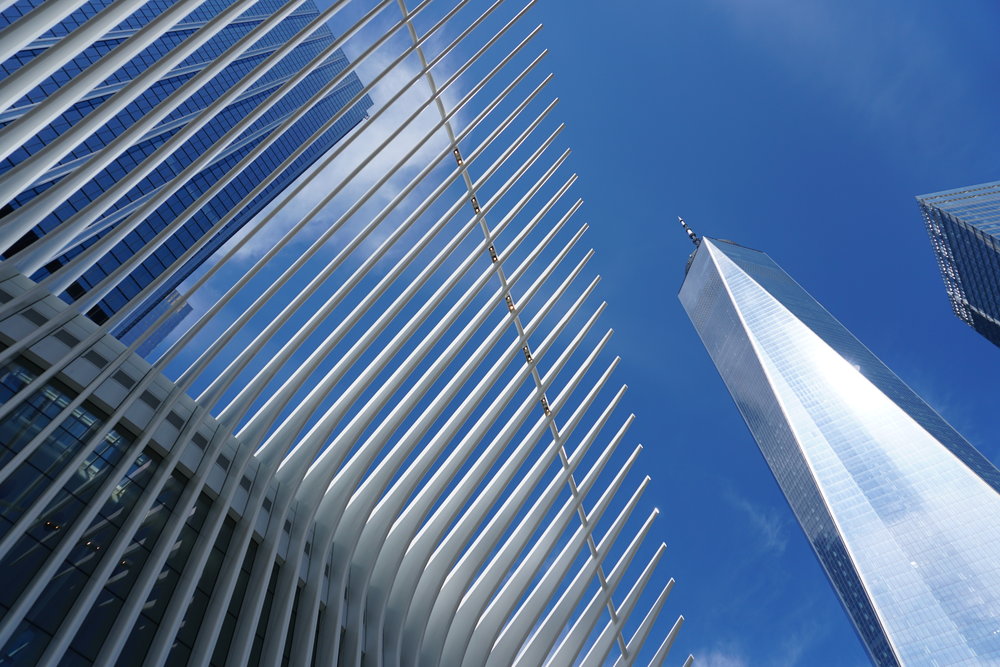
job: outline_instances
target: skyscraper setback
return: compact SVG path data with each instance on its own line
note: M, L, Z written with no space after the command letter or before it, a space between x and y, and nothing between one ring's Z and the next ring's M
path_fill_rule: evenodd
M120 225L135 225L110 252L65 288L64 299L73 301L94 287L180 215L188 218L181 228L87 311L98 324L107 320L200 239L207 237L205 244L116 327L119 336L151 323L150 314L183 280L362 119L373 102L366 96L349 105L363 85L354 73L345 74L335 87L321 94L297 120L290 117L348 66L345 54L332 46L334 37L311 0L303 2L269 28L265 24L285 3L273 0L254 3L212 32L211 19L241 3L219 2L196 3L176 24L160 26L165 9L184 3L147 3L74 55L55 54L65 36L77 34L114 9L106 0L85 3L0 64L4 94L20 86L24 93L1 111L2 133L8 137L40 118L36 137L6 152L0 166L0 179L22 184L8 193L2 216L30 220L18 242L3 254L8 258L70 219L75 229L29 265L37 277L44 277ZM51 94L70 85L76 75L97 72L94 87L57 100ZM17 3L0 15L0 30L42 3ZM291 155L293 159L249 201L238 207L241 200ZM250 36L233 62L213 69L213 62ZM253 112L260 114L206 156L205 152ZM314 29L283 55L277 51L307 25ZM297 81L293 80L313 59L325 55L325 62ZM311 143L306 140L331 117L342 116ZM147 31L158 35L143 48L132 47ZM291 88L267 108L266 101L286 84ZM230 97L206 117L198 116L229 93ZM131 48L135 53L112 65L111 58ZM208 232L231 212L223 229ZM146 114L162 110L153 123ZM130 131L135 138L128 143L121 138ZM91 133L79 129L92 120ZM178 318L165 322L164 333Z
M873 660L878 664L993 664L1000 660L1000 486L1000 471L955 431L765 254L730 242L704 238L694 252L679 297Z
M917 198L933 246L952 307L957 316L990 341L1000 347L1000 181L923 195Z

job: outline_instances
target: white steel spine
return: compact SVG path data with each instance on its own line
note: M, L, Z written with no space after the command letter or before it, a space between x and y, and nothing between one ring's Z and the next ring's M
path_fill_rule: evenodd
M342 372L353 363L364 347L362 347L356 352L349 352L343 359L339 365L343 369L338 372L335 367L333 375L328 376L326 382L331 386L336 383L337 379ZM294 437L294 434L298 432L299 427L295 426L287 426L290 422L286 419L286 424L282 428L288 431L287 436L283 434L281 429L272 436L272 441L279 442L286 442ZM287 507L286 503L290 503L293 498L286 493L279 493L274 506L279 513ZM304 419L315 410L319 403L315 401L311 406L308 402L301 405L297 411L302 413ZM249 539L249 531L254 523L250 521L244 524L244 529L239 535L241 540L245 541ZM311 393L320 398L328 392L329 388L324 389L322 381L318 386L313 389ZM281 461L281 459L272 455L270 459L275 465ZM226 585L228 586L232 584L232 576L230 576ZM312 460L307 456L301 459L307 461ZM262 457L262 461L268 461L268 457ZM276 450L276 453L280 456L283 452ZM233 572L233 569L227 569L226 573ZM282 489L288 489L289 487L283 485ZM259 501L263 499L258 496ZM359 347L356 343L355 347Z
M214 352L232 337L260 305L269 299L310 259L319 251L335 232L341 229L378 191L400 168L403 164L413 157L440 128L440 123L435 126L389 170L355 202L331 225L287 268L255 302L243 317L239 318L215 344L202 357ZM447 151L442 151L390 201L374 221L351 239L352 244L357 245L408 196L447 155ZM533 68L539 60L539 56L496 98L468 125L467 132L471 132ZM454 114L474 96L488 80L497 74L504 63L502 62L462 99L452 112ZM177 349L191 336L189 331L172 348ZM306 218L314 216L321 209L317 204ZM313 280L311 289L319 288L319 280ZM212 310L201 318L204 322ZM193 373L190 368L185 374Z
M311 455L298 452L298 456L304 464L308 464L320 446L330 436L330 429L337 425L344 413L350 406L356 396L367 387L367 381L393 352L410 335L405 328L402 336L398 335L378 356L358 381L345 391L342 398L321 419L317 426L324 426L323 430L315 427L303 437L300 444L306 446ZM412 354L401 368L410 368L423 357L431 344L442 336L446 328L484 285L489 276L488 272L466 291L466 295L435 328L436 334L429 334ZM314 475L310 492L308 480L300 495L300 509L305 507L309 517L316 512L320 499L319 495L329 492L329 473L325 482L316 483ZM369 413L377 406L384 403L385 399L409 372L397 372L393 377L398 379L394 382L387 382L373 399L363 409ZM331 451L340 451L348 440L343 435L368 425L356 417L334 441L327 447L322 456L329 457ZM305 540L305 531L312 527L312 521L301 521L297 515L293 528L290 544ZM299 483L305 467L285 467L283 471L285 480L294 475L293 483ZM430 314L430 309L425 308L414 317L407 329L411 331ZM297 575L297 569L285 568L286 576ZM461 274L457 272L449 279L454 283ZM441 364L447 357L438 357L437 363ZM483 309L480 319L490 311ZM464 272L462 267L458 270Z
M6 110L34 87L129 16L132 12L146 4L149 0L125 0L111 5L100 12L0 82L0 111ZM74 0L67 2L44 2L21 19L0 32L0 62L5 61L82 5L86 4L86 0Z
M658 618L674 582L653 584L665 547L639 558L658 511L638 510L650 479L628 482L642 446L618 453L634 417L605 435L626 391L610 383L619 359L602 362L613 331L596 326L606 304L587 307L600 279L580 280L594 252L577 248L588 226L569 226L583 200L562 204L577 176L559 176L570 150L544 158L563 136L561 123L545 131L557 103L539 97L552 77L535 74L542 57L524 57L540 26L517 38L512 32L536 1L508 10L503 0L424 0L411 9L398 0L399 20L380 15L391 0L351 10L356 22L298 71L273 83L276 90L112 225L93 231L102 214L351 0L339 0L247 73L125 177L0 266L0 373L18 364L38 365L0 406L0 422L29 415L22 409L43 392L69 392L0 467L0 482L16 485L80 415L97 412L101 418L65 451L0 539L0 578L7 563L30 568L0 623L0 647L19 641L38 664L57 664L68 656L97 663L276 664L410 665L663 664L684 618L663 634ZM258 219L183 295L230 274L220 295L151 367L138 361L133 351L182 306L175 302L129 347L108 336L370 91L387 100ZM361 64L380 63L349 101L254 185L101 327L84 317ZM89 183L89 172L107 166L306 1L292 0L251 24L219 58L198 70L168 98L42 194L0 221L6 248L47 217L67 194ZM239 137L349 39L358 56L269 129L268 135L96 285L77 281L206 165L239 145ZM251 2L236 0L208 19L185 41L35 155L0 177L0 192L13 197L203 44L235 21ZM181 0L161 12L52 98L33 106L0 133L0 154L9 154L96 85L204 2ZM0 84L0 101L38 83L143 4L139 0L118 0ZM239 253L306 189L323 183L322 195L247 269ZM75 0L56 0L1 33L15 35L15 51L72 12ZM86 576L47 626L44 641L24 638L61 584L66 568L86 567ZM37 284L18 274L35 271L89 234L91 244ZM136 434L104 468L94 468L94 452L106 447L112 429ZM50 528L53 511L67 507L66 490L83 483L86 495L72 519ZM108 525L106 500L129 497L105 538L94 528ZM349 146L363 154L328 181L323 169L347 158ZM385 138L373 139L372 123L388 120L393 109L399 116ZM80 640L97 622L104 628L85 656ZM343 210L308 236L332 200ZM51 296L82 283L70 306ZM139 463L147 474L140 488L127 489ZM404 95L418 92L427 83L423 101L403 107ZM647 609L640 601L651 584L660 592ZM415 54L420 64L400 77L397 71ZM462 65L448 59L471 42ZM80 566L78 552L101 541ZM137 650L134 633L145 624L145 639ZM84 362L97 368L78 382ZM387 165L365 183L378 159ZM499 76L521 59L513 78Z
M195 214L297 122L350 73L368 55L393 33L391 29L385 37L353 60L352 64L326 84L251 151L167 226L138 253L124 262L75 304L78 309L84 312L96 304L140 263L160 247ZM241 200L241 204L248 204L277 176L370 91L378 81L412 51L407 49L328 120L266 178ZM215 230L222 230L234 215L226 215L210 230L148 286L144 293L151 294L209 242ZM50 285L51 291L61 291L91 264L86 264L70 274L65 267L59 271L60 278L59 285ZM169 195L164 191L129 217L139 224L143 210L152 210L156 201L164 201ZM95 260L112 248L109 237L102 239L103 251L94 244L86 253ZM458 5L425 34L422 40L426 40L436 33L463 5ZM253 118L249 116L237 124L248 127ZM120 223L119 228L134 227L127 220ZM180 188L179 184L170 188L171 193ZM73 259L74 263L81 261L82 255ZM132 302L142 303L139 296ZM232 212L240 210L241 206L237 205ZM475 23L467 31L474 29Z
M22 272L29 275L59 255L68 244L91 224L111 205L128 192L208 123L215 115L231 103L260 76L305 39L306 28L199 113L153 153L84 208L23 251L13 260ZM250 112L243 117L168 183L156 190L155 194L79 256L60 269L55 276L46 280L46 286L56 293L62 291L98 258L108 252L147 216L224 151L232 142L318 68L351 36L375 17L380 7L369 11L344 34L325 48ZM56 207L62 194L76 190L89 180L89 174L114 160L127 147L165 114L153 112L117 137L118 147L107 146L91 159L98 164L91 167L89 161L18 211L33 208L31 219L26 224L36 224ZM292 115L255 147L254 154L259 155L282 136L296 120L307 112L353 72L355 67L388 40L403 21L377 40L349 66L333 77ZM158 244L148 243L122 270L138 263L157 248ZM175 231L180 225L175 221L160 233ZM418 14L431 0L425 0L413 10ZM99 291L93 298L99 299L105 295ZM199 76L212 70L208 67Z
M346 109L358 101L412 52L412 48L403 52L379 73L347 104L313 133L310 138L256 186L201 239L185 252L177 261L177 266L182 266L215 234L234 218L237 212L249 204L258 195L317 139L346 113ZM273 219L275 213L301 193L309 179L305 179L289 189L275 208L251 224L246 233L200 278L186 292L190 294L207 281L261 229ZM167 280L168 274L157 278L130 302L109 319L109 325L112 329ZM422 77L423 72L418 72L380 107L369 121L374 122ZM332 151L320 161L316 169L320 171L327 167L348 147L354 144L359 134L353 134L345 139ZM429 65L433 66L449 53L470 33L474 26L470 26L447 46ZM274 254L296 236L293 228L270 251ZM454 78L474 63L486 49L481 49L455 73ZM480 18L484 18L505 0L497 0ZM189 217L200 200L183 212L180 218ZM159 318L157 325L177 310L175 306ZM421 40L428 38L435 30L431 29ZM410 120L400 123L400 127L406 127Z
M449 177L410 214L393 231L366 259L360 270L354 273L363 275L393 246L419 217L432 205L451 182L454 177ZM363 232L357 235L302 291L300 297L289 305L289 312L294 312L300 301L312 294L351 251L357 247L367 234ZM312 324L322 321L337 302L339 294L353 288L361 278L355 279L353 275L324 306L317 310L300 334L296 335L282 351L283 356L289 347L289 353L297 346L296 340L309 332ZM486 173L482 179L487 180L521 144L547 114L548 108L526 131L519 136ZM234 366L240 371L244 355L242 354L229 365L223 375L209 386L198 399L209 396L220 390L219 386ZM259 345L258 340L264 340L281 321L280 316L254 340L254 344ZM432 229L437 230L451 219L458 209L456 204ZM392 209L388 208L382 212L369 224L372 229L383 221ZM496 131L485 142L484 148L500 133ZM556 136L552 136L543 145L539 152L551 144ZM417 248L423 245L422 241L413 246ZM506 123L502 123L498 129L506 128Z
M41 4L12 24L0 31L0 62L5 61L24 48L35 39L44 33L78 8L85 4L87 0L65 0L60 2L46 2ZM1 0L0 5L0 11L4 11L16 2L16 0ZM87 46L93 41L94 37L89 36L88 40L84 42ZM10 104L0 103L0 112ZM24 93L9 101L14 101Z
M211 103L125 177L120 179L80 211L51 231L37 243L30 246L15 260L22 273L31 274L60 252L108 207L124 195L199 130L325 22L317 18ZM121 133L106 146L50 188L0 222L0 233L14 235L15 239L48 216L67 195L82 187L93 175L110 164L192 94L219 73L253 43L251 36L266 25L269 29L276 26L275 15L237 43L243 48L230 47L234 53L221 56ZM179 188L248 127L317 68L323 65L334 51L376 16L382 6L376 6L303 68L232 128L171 181L173 188ZM69 131L10 171L4 180L7 186L0 185L0 197L14 197L16 192L7 192L5 187L25 187L70 150L73 135ZM104 114L104 107L129 90L127 86L73 128L81 139L111 118L119 105L114 105ZM130 221L153 209L174 191L165 186L130 216ZM128 229L128 223L115 226L111 236L125 235L118 230ZM333 79L338 82L351 73L346 70ZM430 0L425 0L414 11L418 14ZM59 154L57 142L65 142L64 152ZM138 84L142 78L136 78L129 85ZM392 31L380 38L389 39Z
M394 622L386 625L386 645L384 649L390 657L398 659L397 646L403 625L403 619L415 597L412 593L420 572L426 566L432 551L444 536L446 530L466 502L473 498L473 492L502 451L530 414L529 407L541 397L533 395L527 403L522 405L516 417L508 422L434 513L422 526L410 522L428 512L434 497L430 495L432 487L425 487L420 504L410 506L395 524L389 539L395 545L411 543L411 549L404 554L400 551L383 551L383 555L400 558L394 564L390 578L384 589L387 593L390 589L402 591L396 604L386 603L387 612L392 609ZM537 437L524 439L516 451L527 454L542 432L538 432ZM488 493L477 496L476 501L487 506L498 497ZM519 454L509 458L505 466L516 471L516 462L525 460ZM492 480L497 494L502 488L503 470ZM455 461L443 468L453 474L459 472L454 468L462 462ZM570 279L578 274L589 256L581 261L570 275ZM434 601L429 597L423 600L430 605ZM398 574L395 583L390 579Z
M254 4L254 0L236 0L166 55L132 79L105 102L53 142L8 172L0 186L0 200L7 201L38 178L96 130L213 37L228 26L233 19ZM185 15L201 4L202 0L179 0L123 43L0 132L0 154L5 158L23 142L36 133L165 33ZM290 0L282 8L233 45L207 68L188 81L150 112L143 115L144 126L157 117L162 118L208 80L210 72L218 73L273 28L305 0ZM0 238L15 240L28 231L32 225L25 226L25 216L18 225L10 221L0 225ZM339 0L323 15L328 16L345 5L350 0ZM129 145L129 140L123 140L121 144Z
M462 164L462 159L459 142L450 124L446 123L446 129L458 163ZM411 40L418 49L418 54L422 63L426 65L426 59L418 43L417 33L411 20L406 18L407 25ZM475 206L477 192L470 175L466 171L463 176L470 197ZM516 317L514 323L525 349L530 352L530 345L519 320ZM607 588L602 565L598 562L595 575L602 587ZM567 482L571 493L580 501L575 481L571 475ZM586 513L582 503L578 504L578 514L581 522L585 527L587 522ZM597 553L593 538L588 534L586 541L592 556L596 558ZM435 91L437 87L432 73L428 71L426 77L431 90ZM403 17L408 16L405 0L396 0ZM613 622L615 619L616 613L613 601L609 600L607 607ZM489 237L489 228L484 215L481 219L482 232ZM435 103L441 116L445 119L445 111L439 97ZM623 637L619 635L618 640L622 652L627 655L627 648ZM559 437L557 424L553 419L550 426L554 436ZM497 275L502 285L506 286L506 278L501 268ZM564 467L569 463L564 449L560 454L560 459ZM540 383L540 378L536 370L532 376L537 387ZM513 300L508 287L506 297ZM543 396L543 409L547 403L547 398Z

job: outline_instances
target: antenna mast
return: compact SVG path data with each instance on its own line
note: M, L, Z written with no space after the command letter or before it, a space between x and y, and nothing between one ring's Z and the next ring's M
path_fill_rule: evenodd
M700 246L701 240L698 236L687 224L681 216L678 216L678 220L692 242L696 247Z

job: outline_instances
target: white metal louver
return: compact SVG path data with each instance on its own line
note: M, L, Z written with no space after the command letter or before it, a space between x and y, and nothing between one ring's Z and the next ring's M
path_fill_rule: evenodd
M654 571L665 549L645 542L657 510L642 509L646 482L630 474L640 448L618 451L632 419L613 416L625 393L610 380L617 360L606 355L611 333L597 324L604 306L589 303L599 279L585 275L592 252L579 249L587 227L572 222L579 208L551 98L529 3L453 1L337 1L310 19L294 37L249 61L245 74L207 107L184 117L185 102L307 2L223 2L168 54L120 85L74 124L0 175L4 203L45 182L37 196L0 216L0 242L9 257L0 264L0 372L20 376L0 410L0 424L20 418L39 392L65 392L31 435L17 440L0 467L0 483L16 494L28 468L69 420L93 413L100 421L66 448L45 487L26 500L0 538L0 560L32 571L0 619L0 645L8 652L43 637L42 665L65 659L101 614L113 616L95 648L98 665L119 662L142 623L148 623L143 664L362 664L367 665L662 664L682 622L657 621L672 584ZM0 32L4 57L33 48L38 54L0 84L0 156L10 157L155 41L180 30L190 12L211 2L103 2L76 30L46 43L46 32L87 2L47 0ZM340 115L367 94L377 98L370 115L184 284L185 296L158 317L162 324L189 299L203 298L197 316L148 366L133 353L156 327L126 347L108 336L341 117L336 114L309 136L237 203L220 212L215 197L353 71L366 83ZM252 112L128 208L120 203L214 116L260 85L271 69L333 17L340 36L294 74L271 86ZM215 210L214 226L99 327L83 317L197 214ZM244 157L130 256L120 258L95 285L80 280L202 170L238 149ZM160 4L161 11L46 99L21 109L18 100L141 7ZM44 225L62 203L130 149L173 121L169 136L72 216ZM341 46L352 56L348 67L242 149L250 128ZM185 68L183 84L99 149L86 153L86 142L146 89ZM93 475L71 521L51 520L116 427L132 438ZM33 620L70 567L87 574L46 629ZM190 56L238 19L249 21L245 35L212 60L192 67ZM109 520L107 503L140 473L146 476L135 500ZM77 367L87 359L96 368L84 383Z

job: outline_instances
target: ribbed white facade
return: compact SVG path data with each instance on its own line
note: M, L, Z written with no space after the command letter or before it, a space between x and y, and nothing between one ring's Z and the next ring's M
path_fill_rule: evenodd
M582 202L567 196L577 177L562 173L567 159L549 95L529 7L466 0L354 2L338 0L321 17L334 17L355 69L376 101L369 117L195 278L164 320L188 300L202 298L197 319L150 364L133 353L148 334L126 347L107 333L208 241L201 239L104 325L94 325L84 314L222 188L228 175L103 281L68 304L58 296L141 222L146 202L37 284L27 277L85 237L95 219L184 139L166 141L102 197L0 265L0 368L3 384L0 567L5 589L0 637L4 664L189 664L540 665L663 664L682 622L659 615L673 584L656 570L665 547L646 543L656 514L640 499L648 481L632 469L641 448L626 444L631 417L615 416L625 388L615 389L606 346L612 333L597 324L605 305L589 302L599 279L587 274L592 251L579 250L587 226L572 222ZM11 155L53 116L88 94L146 41L168 32L201 2L178 0L64 88L0 131L0 154ZM0 183L5 202L32 184L139 91L179 65L197 45L182 42L175 57L149 67L34 157L6 172ZM33 70L0 83L0 113L78 49L106 34L142 3L118 0L33 60ZM75 187L169 115L199 85L188 80L165 107L152 109L112 145L81 162L51 189L56 193ZM48 0L2 32L3 54L30 44L83 3ZM53 193L0 217L0 245L7 250L60 200ZM255 3L231 2L186 39L204 41ZM225 150L257 116L251 116L203 152L206 161ZM219 69L252 47L261 26L218 58ZM185 168L156 197L184 188L195 168ZM278 60L271 58L246 75L243 90ZM285 16L302 3L290 0L274 14ZM236 206L213 229L222 230Z

